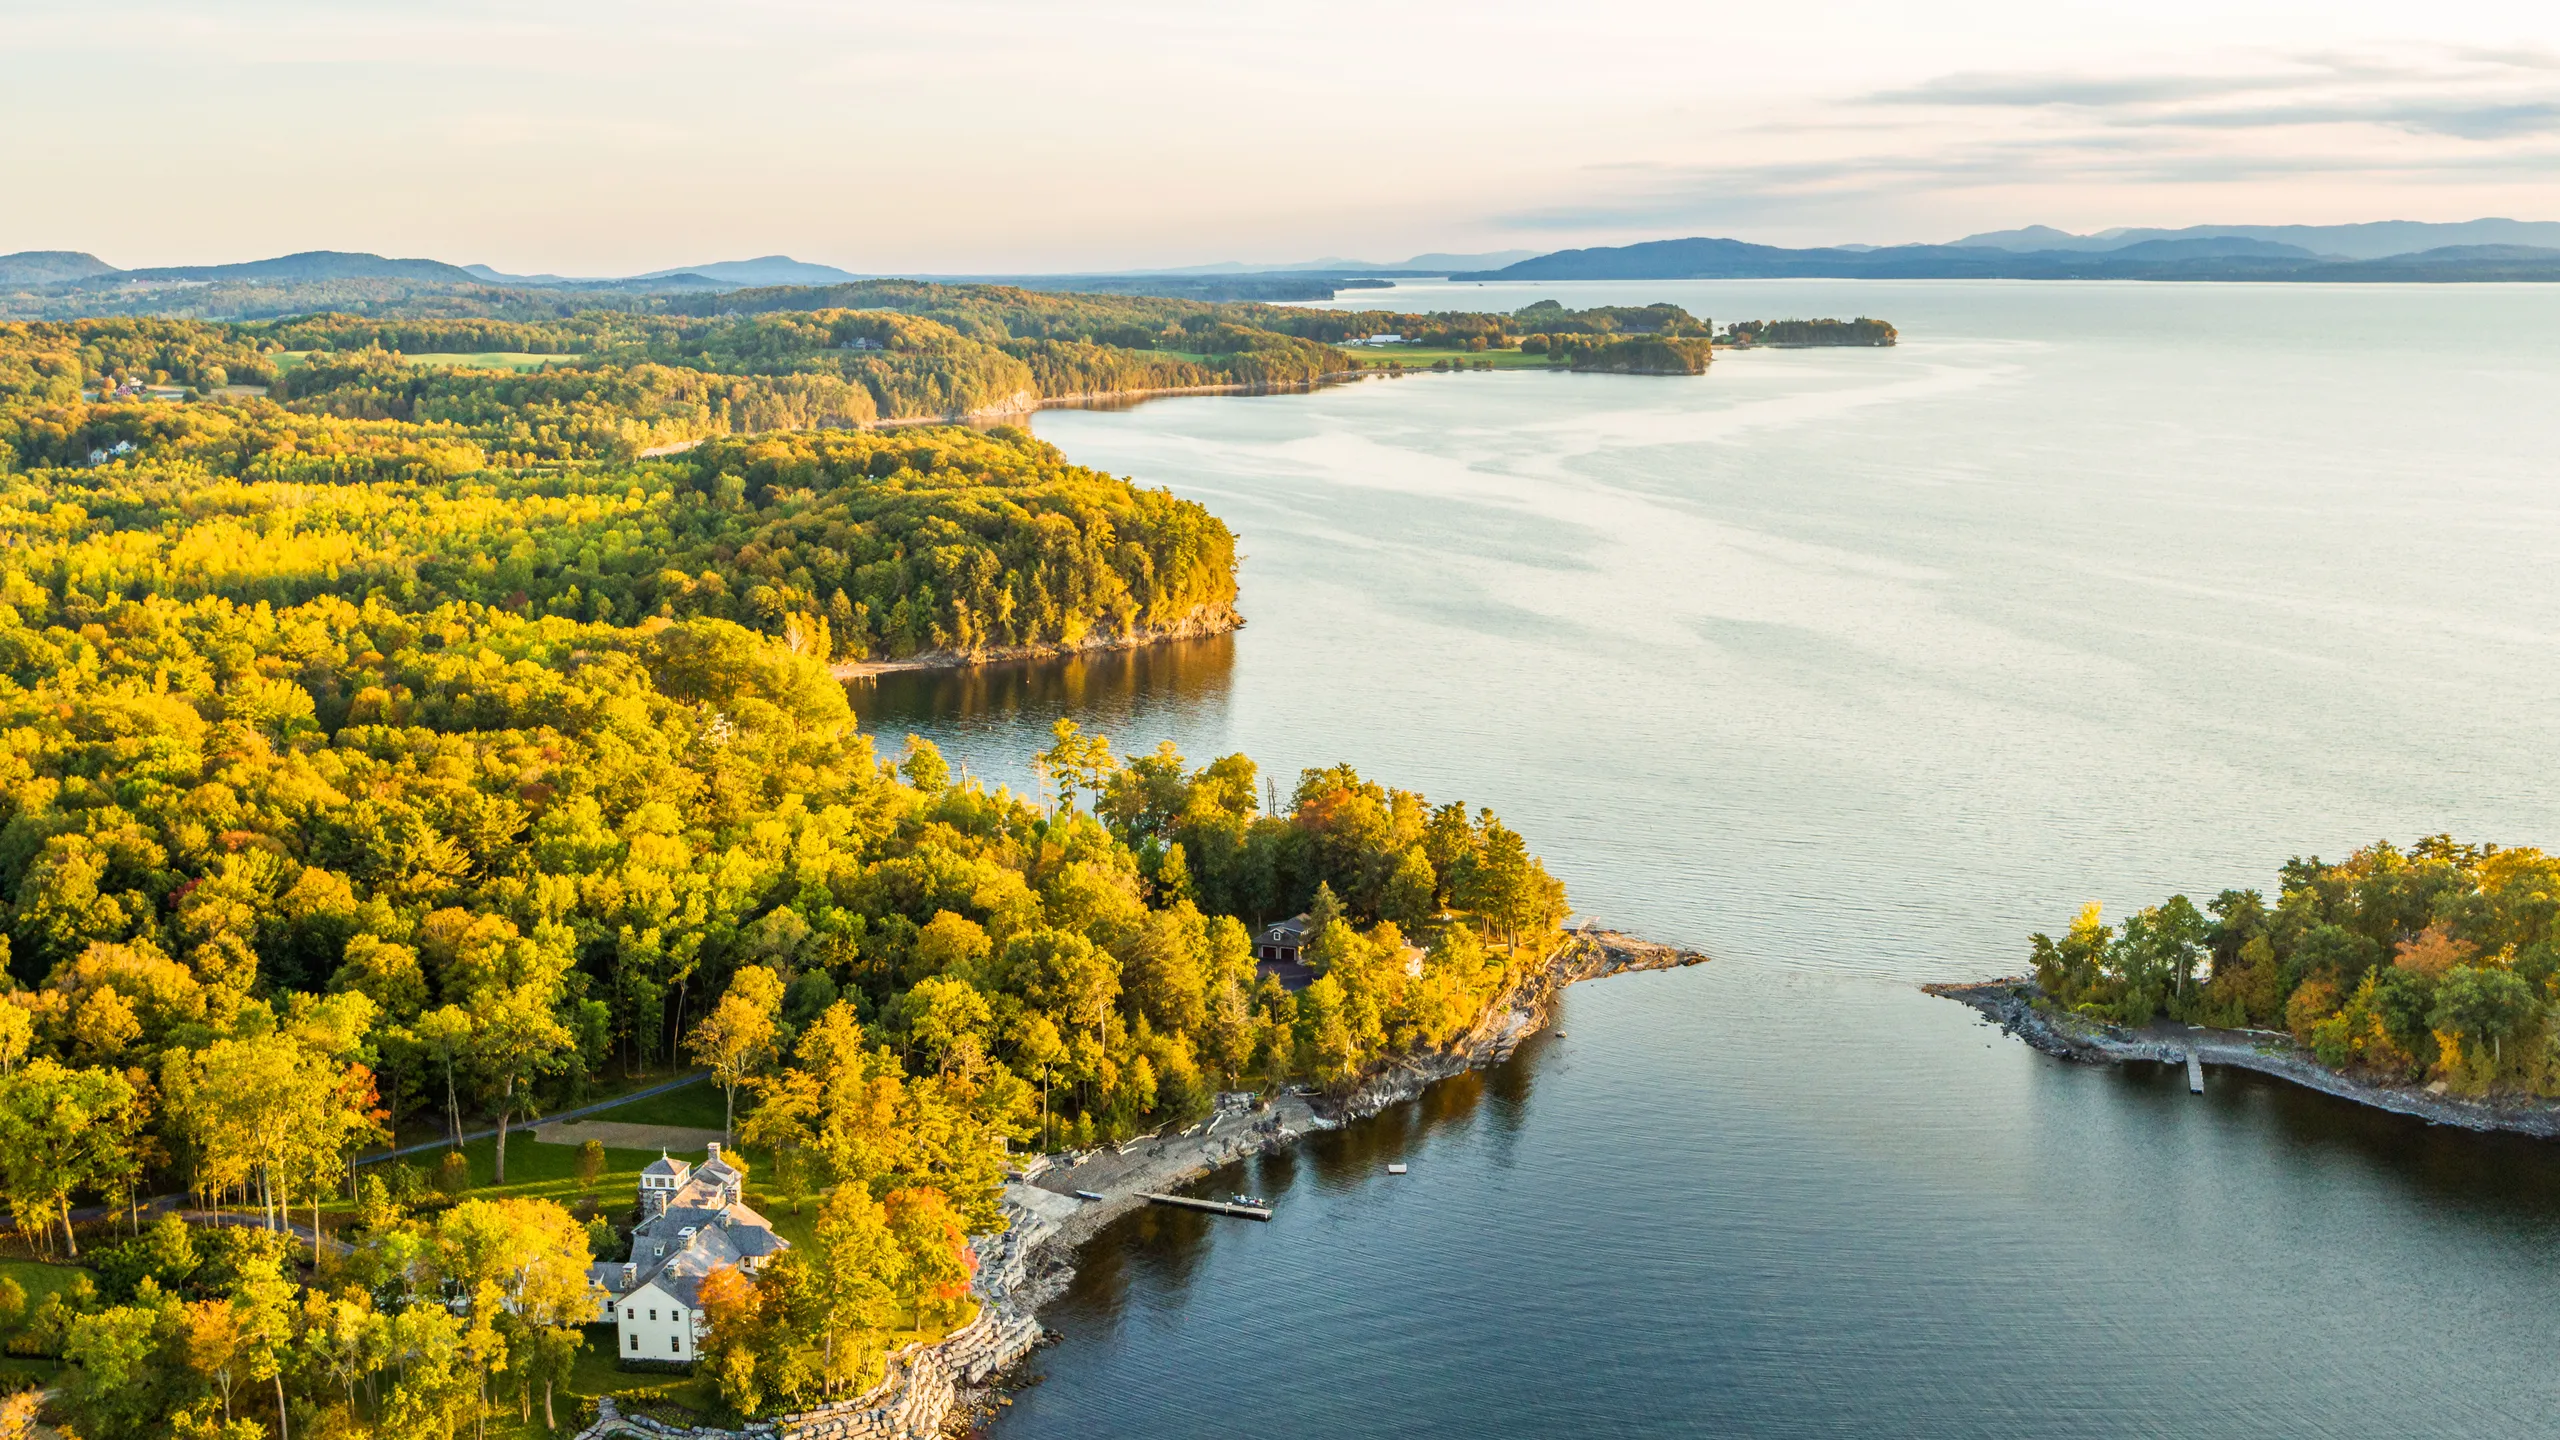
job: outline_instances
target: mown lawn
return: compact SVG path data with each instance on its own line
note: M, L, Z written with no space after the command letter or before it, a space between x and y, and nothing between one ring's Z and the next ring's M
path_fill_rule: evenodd
M24 1292L28 1311L32 1312L47 1296L71 1288L78 1276L90 1274L85 1268L24 1259L0 1259L0 1275L16 1282Z
M723 1128L724 1112L722 1090L707 1077L695 1083L658 1095L638 1099L579 1119L591 1121L649 1124L717 1130Z
M396 1144L402 1146L434 1141L450 1133L440 1101L442 1092L439 1088L435 1093L439 1103L428 1106L426 1110L408 1117L398 1129ZM585 1097L565 1104L564 1109L610 1101L618 1094L664 1083L679 1076L671 1072L656 1072L625 1078L606 1078L595 1081ZM486 1128L494 1124L494 1116L466 1110L463 1128L467 1130Z

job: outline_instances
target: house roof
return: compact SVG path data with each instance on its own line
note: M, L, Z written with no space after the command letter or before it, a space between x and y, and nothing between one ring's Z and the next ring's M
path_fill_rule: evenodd
M660 1178L673 1178L681 1182L692 1168L685 1162L672 1159L662 1151L661 1157L644 1168L643 1177Z
M676 1177L678 1186L661 1211L643 1220L632 1232L633 1282L622 1285L623 1262L602 1262L590 1267L590 1278L618 1297L656 1285L690 1309L696 1306L701 1279L721 1265L762 1259L788 1248L790 1243L774 1233L768 1220L742 1200L729 1198L743 1190L743 1173L715 1156L697 1168L663 1158L643 1172Z

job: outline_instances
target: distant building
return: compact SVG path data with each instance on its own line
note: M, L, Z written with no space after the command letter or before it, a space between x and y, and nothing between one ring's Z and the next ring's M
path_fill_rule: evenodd
M1256 942L1256 974L1274 978L1287 991L1301 990L1313 982L1318 973L1302 958L1310 916L1301 914L1265 928Z
M1258 960L1299 963L1310 918L1308 914L1302 913L1294 917L1274 924L1264 930L1258 942Z
M743 1203L743 1173L722 1158L720 1144L713 1143L699 1168L663 1155L643 1170L638 1188L643 1219L632 1233L630 1260L621 1263L599 1262L589 1271L598 1306L597 1320L618 1325L617 1351L626 1359L688 1363L695 1360L703 1331L699 1286L712 1271L726 1264L752 1276L789 1244L774 1233L769 1221Z

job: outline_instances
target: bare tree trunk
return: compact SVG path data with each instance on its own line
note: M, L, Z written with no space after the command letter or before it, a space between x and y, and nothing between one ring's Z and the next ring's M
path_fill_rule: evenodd
M67 1191L62 1199L62 1215L68 1249L71 1258L76 1259L78 1255L76 1239L72 1223Z
M505 1183L505 1169L506 1145L512 1113L515 1084L514 1077L509 1077L498 1117L493 1174L493 1184L501 1185Z
M289 1429L284 1388L281 1379L281 1364L273 1377L278 1407L278 1430L279 1440L289 1440Z

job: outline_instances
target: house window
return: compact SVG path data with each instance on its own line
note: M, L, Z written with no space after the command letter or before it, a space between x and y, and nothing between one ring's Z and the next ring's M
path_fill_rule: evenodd
M653 1307L649 1312L652 1323L658 1320L658 1311Z
M636 1310L626 1306L624 1319L628 1320L636 1318Z
M635 1351L639 1348L639 1338L636 1333L628 1336L628 1348Z
M670 1350L674 1353L681 1353L681 1344L680 1337L670 1336Z

